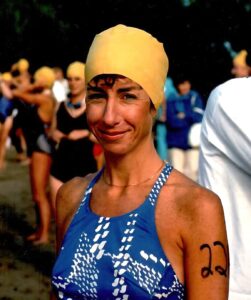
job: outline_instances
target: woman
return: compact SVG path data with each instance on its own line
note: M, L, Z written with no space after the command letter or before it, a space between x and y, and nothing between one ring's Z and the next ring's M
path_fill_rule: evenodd
M83 179L77 178L62 186L58 192L57 205L57 242L59 254L53 270L52 281L56 297L60 299L195 299L227 299L228 283L228 265L227 240L223 213L220 201L216 195L200 186L173 168L159 157L154 146L152 135L153 119L163 97L163 91L168 65L168 61L162 44L149 34L142 30L122 25L118 25L97 35L90 48L86 63L87 101L87 119L91 130L103 147L105 156L105 165L102 170Z
M55 200L58 189L62 184L76 176L84 176L97 170L95 160L92 153L93 145L93 137L88 127L85 112L86 108L85 99L86 93L84 75L84 71L85 65L79 61L75 61L68 66L67 71L67 77L69 84L70 92L69 99L61 103L58 108L55 118L55 128L52 133L53 138L57 144L56 150L53 156L53 161L51 169L50 186L53 210L55 210Z
M13 110L13 101L10 100L2 95L3 91L2 90L2 85L4 85L3 90L5 85L10 86L12 83L12 78L11 73L7 72L4 72L0 77L0 170L4 169L6 165L5 156L6 158L6 145L13 123L13 118L12 114Z
M180 74L173 80L178 93L170 95L166 111L166 120L167 134L169 158L174 168L185 174L187 176L197 182L199 151L199 145L200 127L198 134L192 137L192 144L191 141L191 133L194 125L198 126L202 121L204 110L203 100L198 92L192 89L191 83L186 74Z
M34 75L34 83L25 88L25 89L21 86L9 91L9 97L17 101L22 101L29 104L31 107L29 118L29 128L24 128L27 134L29 150L31 154L30 171L30 176L32 195L35 204L35 208L37 216L37 226L36 231L27 237L27 240L32 242L35 245L43 244L49 242L49 228L51 217L51 209L49 200L47 195L47 191L51 161L52 147L47 135L50 129L55 105L55 100L52 95L51 88L55 79L53 70L50 68L45 66L38 69Z

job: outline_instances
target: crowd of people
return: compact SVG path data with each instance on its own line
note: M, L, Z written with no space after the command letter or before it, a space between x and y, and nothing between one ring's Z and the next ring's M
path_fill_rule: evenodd
M37 225L35 231L26 238L35 245L48 243L51 219L55 214L55 195L61 184L76 176L83 176L98 169L94 154L94 144L98 142L88 129L85 111L85 96L84 63L76 61L68 66L66 74L67 79L62 78L62 68L43 66L37 69L33 74L29 74L29 61L23 58L11 66L10 72L3 73L1 79L1 92L2 96L0 102L1 106L0 151L0 169L4 170L5 166L6 143L9 137L17 151L17 159L29 164L30 179L32 196L34 203Z
M235 55L231 72L235 78L221 84L212 91L207 101L192 86L189 74L181 73L171 78L167 75L169 62L162 43L148 33L140 29L119 24L96 35L90 47L86 62L74 61L67 68L65 77L62 68L43 66L30 75L28 61L23 58L11 66L9 71L0 75L0 171L5 169L6 144L9 137L17 153L17 159L22 163L29 164L31 188L38 227L26 239L35 245L48 243L51 217L55 218L57 229L57 257L52 273L53 299L212 299L251 300L250 286L251 246L248 236L250 226L251 132L247 122L250 109L251 85L250 79L251 69L250 56L245 49Z
M61 67L42 66L31 75L29 60L22 58L11 66L10 70L1 74L0 85L1 98L0 103L0 171L6 167L6 149L10 142L15 148L17 155L17 161L25 165L29 164L30 177L32 196L34 203L34 210L36 214L37 226L34 232L26 239L36 245L47 243L49 239L49 233L51 218L55 217L56 195L59 188L62 184L76 176L84 176L102 168L104 161L104 153L100 144L89 130L86 117L86 111L85 63L77 61L72 62L68 67L65 73ZM191 84L188 78L176 78L174 86L171 79L167 76L165 83L164 103L169 105L160 105L157 115L154 119L153 133L156 149L162 159L170 161L175 168L196 180L198 157L198 146L194 147L188 144L187 136L189 128L193 123L202 121L202 101L198 93L191 90ZM193 161L190 168L188 163Z

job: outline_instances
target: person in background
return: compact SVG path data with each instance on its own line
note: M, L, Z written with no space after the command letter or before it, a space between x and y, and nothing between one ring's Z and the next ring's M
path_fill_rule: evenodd
M250 73L250 69L251 65L247 64L247 60L246 59L248 54L247 50L244 49L242 50L234 56L233 61L232 60L233 66L231 72L234 77L239 78L244 77L248 77Z
M98 170L102 169L102 166L103 168L105 162L104 153L103 149L100 143L95 143L93 147L93 155L96 161L97 169Z
M13 116L12 114L14 106L13 105L13 101L7 98L3 95L2 96L2 91L1 87L3 82L8 85L10 86L12 83L12 77L10 72L4 72L4 73L0 75L0 94L1 92L0 101L0 170L2 170L5 168L6 164L5 158L6 154L7 142L12 127L13 121Z
M30 158L31 154L29 150L29 146L27 140L27 131L29 131L30 124L29 123L29 118L31 107L32 105L21 100L17 101L13 101L14 105L13 116L13 125L10 134L12 143L16 149L17 155L16 160L22 164L26 165L30 163ZM17 63L13 64L11 68L11 72L13 79L13 86L19 86L25 89L31 84L32 76L29 70L30 65L27 59L21 57Z
M104 149L105 165L100 171L83 178L76 178L61 186L58 192L56 204L57 242L58 255L52 273L52 282L55 298L62 299L167 299L226 300L228 292L228 264L227 239L222 208L219 198L212 192L200 186L176 170L171 165L160 158L156 150L152 136L152 129L157 110L163 99L164 85L168 68L168 60L162 43L144 30L119 24L96 35L89 50L86 62L85 77L87 86L86 109L87 119L90 129Z
M36 218L37 226L35 232L28 236L26 239L36 245L44 244L49 242L49 232L51 216L51 211L50 202L48 198L47 192L51 162L51 156L53 149L52 145L49 140L48 135L52 121L56 101L53 96L51 89L55 79L54 71L49 67L45 66L38 69L34 74L34 83L26 87L18 86L16 88L10 89L6 84L4 87L5 96L13 101L23 101L31 105L31 113L29 117L29 145L31 153L30 173L30 177L32 196L35 203Z
M85 100L86 94L84 74L85 65L79 61L75 61L70 64L67 69L67 77L69 84L70 93L68 99L60 103L54 118L54 128L52 132L52 137L57 144L56 149L53 155L53 160L50 172L50 188L53 211L55 211L55 201L57 192L60 186L67 181L77 176L84 176L97 170L96 163L92 151L94 143L94 138L88 127L86 117L86 107Z
M0 134L0 169L4 169L5 167L6 142L10 139L11 143L15 146L17 153L17 160L23 163L26 159L25 148L26 147L25 142L22 131L17 127L18 111L18 106L16 102L6 98L7 97L2 96L0 102L0 121L1 125ZM27 77L29 73L28 70L29 66L29 62L25 58L21 58L16 63L11 66L11 71L2 74L1 79L3 81L11 88L17 84L18 85L22 79Z
M52 88L53 94L57 102L61 102L67 99L68 98L69 88L68 82L66 78L64 78L64 72L62 68L57 66L53 67L53 69L55 75L55 80Z
M230 279L229 300L251 300L251 241L250 237L251 219L251 135L250 125L251 97L251 77L236 78L229 80L213 89L208 100L202 124L199 164L199 183L217 193L221 198L225 214L229 242L230 262ZM251 67L251 58L248 63ZM251 68L249 68L249 74L251 74Z
M166 107L168 99L171 94L176 94L177 92L174 86L172 78L168 77L167 77L165 82L164 91L164 99L157 112L156 118L154 126L154 134L156 147L157 151L160 156L164 160L168 158L168 150L167 137L166 116Z
M200 95L197 91L191 89L191 83L186 75L181 74L174 79L174 83L177 90L177 94L173 94L169 96L167 104L166 116L167 138L169 157L170 161L174 167L192 179L197 181L197 179L199 148L194 146L189 143L189 134L193 124L202 122L204 107L203 101Z

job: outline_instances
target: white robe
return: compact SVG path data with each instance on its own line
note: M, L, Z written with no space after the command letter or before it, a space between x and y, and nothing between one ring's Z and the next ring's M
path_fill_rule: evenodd
M229 245L230 253L230 289L229 300L251 300L251 77L245 78L232 79L216 87L210 94L203 120L202 126L199 165L199 183L215 192L221 199L223 206L225 215Z

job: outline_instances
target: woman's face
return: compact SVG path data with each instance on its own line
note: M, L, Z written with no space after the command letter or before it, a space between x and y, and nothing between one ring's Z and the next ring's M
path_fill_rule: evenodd
M178 89L180 95L185 95L189 93L191 89L191 84L190 82L186 80L187 81L182 82L177 85L177 89Z
M87 107L86 111L88 123L91 130L102 145L105 151L118 154L125 154L131 151L140 145L142 145L151 139L152 133L152 127L153 117L155 113L155 109L151 107L150 99L146 92L135 82L125 77L116 77L115 81L110 85L105 79L100 79L96 82L92 81L88 84L86 101Z
M77 96L81 94L82 93L84 93L85 89L85 81L84 79L77 76L71 76L66 79L68 79L69 87L70 91L73 96Z
M233 69L232 67L231 73L237 78L243 77L247 77L249 76L250 68L247 66L242 66L237 64L233 64Z

